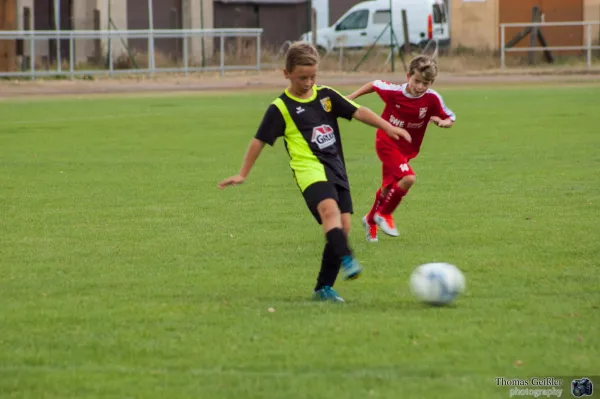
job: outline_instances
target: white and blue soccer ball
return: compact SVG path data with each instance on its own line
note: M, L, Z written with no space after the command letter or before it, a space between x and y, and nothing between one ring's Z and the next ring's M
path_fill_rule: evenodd
M423 302L433 305L445 305L450 303L465 290L466 286L465 278L463 274L456 266L446 263L428 263L419 266L414 270L410 278L410 286L411 290L416 297Z

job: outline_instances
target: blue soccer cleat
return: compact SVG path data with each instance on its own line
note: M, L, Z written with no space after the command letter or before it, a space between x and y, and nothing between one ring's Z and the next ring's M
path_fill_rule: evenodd
M339 303L345 302L343 298L339 296L337 292L333 288L329 286L323 286L320 290L314 291L313 296L313 300L323 301L324 302L329 301Z
M358 278L362 272L362 268L356 259L353 256L350 255L342 257L342 266L346 281L347 280L352 280Z

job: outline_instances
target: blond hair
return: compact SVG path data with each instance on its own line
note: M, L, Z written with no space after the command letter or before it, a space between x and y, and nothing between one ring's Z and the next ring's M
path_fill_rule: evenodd
M413 75L417 72L419 72L423 78L428 81L434 81L438 74L438 69L437 62L432 58L426 55L419 55L411 60L409 67L409 75Z
M303 42L298 42L291 44L286 53L285 60L285 68L290 74L296 66L316 66L319 62L319 55L317 49L311 44Z

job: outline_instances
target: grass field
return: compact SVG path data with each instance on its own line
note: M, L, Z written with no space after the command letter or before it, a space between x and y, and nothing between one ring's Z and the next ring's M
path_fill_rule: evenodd
M377 245L365 243L359 218L369 209L381 172L374 150L374 131L356 122L341 122L356 212L351 242L366 271L359 280L335 285L347 302L343 306L309 301L322 251L323 235L308 212L291 175L282 141L265 150L245 185L221 192L216 182L238 171L243 153L267 106L278 92L143 98L70 98L0 102L0 398L507 398L510 387L497 387L494 378L600 375L600 244L600 151L598 87L554 87L439 90L459 118L453 130L429 129L420 157L413 162L418 182L397 212L401 238L382 237ZM407 279L417 264L441 260L458 265L467 277L467 292L450 308L428 308L416 302L408 292ZM382 106L376 97L365 97L363 103L379 112Z

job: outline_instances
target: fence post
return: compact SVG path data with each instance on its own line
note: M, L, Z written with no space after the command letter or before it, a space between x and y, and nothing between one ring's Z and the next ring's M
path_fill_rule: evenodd
M224 56L225 58L224 49L225 51L224 40L225 38L224 33L221 33L220 38L220 75L223 76L224 74L224 67L225 61Z
M186 32L183 37L183 51L184 71L184 76L188 76L188 67L189 63L188 56L189 58L188 51L188 36Z
M505 28L504 24L501 24L501 40L500 38L501 44L501 69L505 69Z
M154 33L153 12L153 0L148 0L149 16L149 28L150 32L149 41L149 52L148 56L149 58L148 63L149 73L151 77L154 73L155 65L155 53Z
M31 35L30 44L30 65L31 79L35 81L35 41L34 30L30 30Z
M260 71L261 69L261 37L260 33L257 33L257 70Z
M69 61L70 75L70 79L73 80L74 78L74 55L75 57L74 50L74 42L73 31L70 32L69 45Z
M54 18L56 34L56 44L55 42L56 50L57 72L60 73L62 72L62 56L61 37L62 39L61 30L61 19L60 21L61 13L61 0L54 0Z
M108 40L108 52L109 72L109 76L113 75L114 68L113 53L113 45L112 40ZM110 37L112 37L112 32L113 31L109 31L108 34L111 35Z
M592 27L591 23L587 23L586 28L587 26L587 65L588 69L590 69L592 65L591 66L592 58Z

